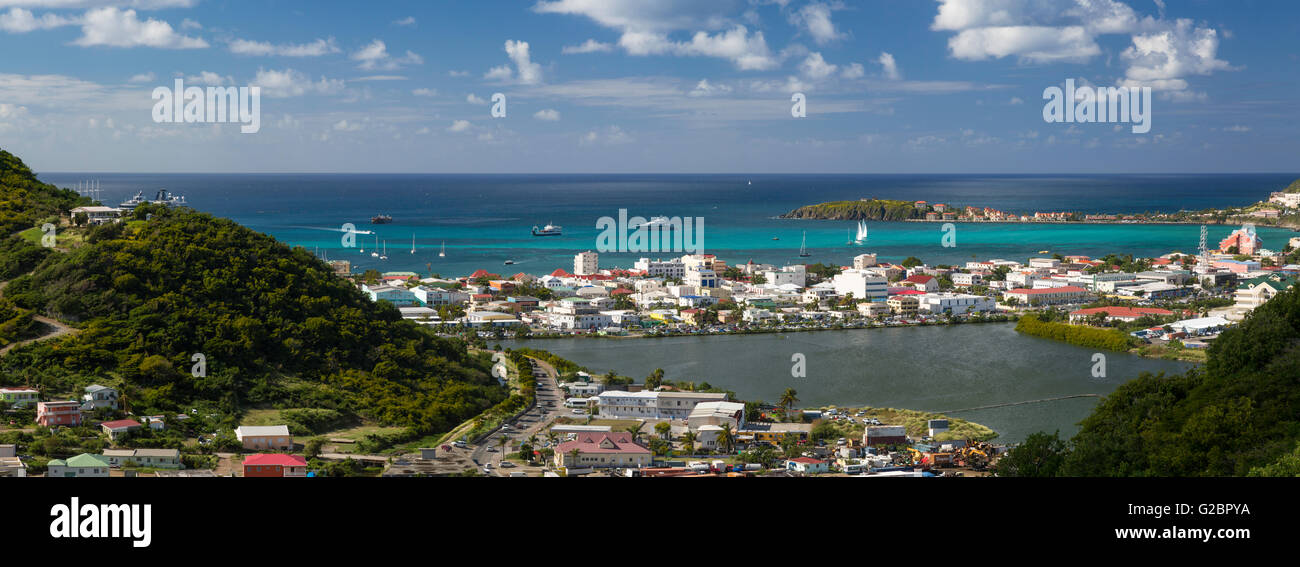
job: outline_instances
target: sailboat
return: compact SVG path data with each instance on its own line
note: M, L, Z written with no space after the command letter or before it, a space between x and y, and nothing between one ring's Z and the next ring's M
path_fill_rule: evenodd
M854 244L854 240L852 238L848 229L846 229L846 235L847 242L846 240L846 245L850 245Z
M412 254L414 254L416 250L415 249L415 235L413 232L412 241L412 246L410 252Z
M803 238L799 254L800 257L808 257L812 255L806 251L806 230L803 234Z
M386 255L386 241L384 241L383 246L383 252L381 256L380 255L380 260L387 260L388 258Z
M375 240L375 245L371 252L371 256L377 259L380 255L378 251L379 245L378 239L376 233Z
M441 248L438 256L441 257L445 257L445 241L444 241Z
M868 229L865 221L860 221L858 227L857 235L855 241L858 244L862 244L867 240L868 236Z

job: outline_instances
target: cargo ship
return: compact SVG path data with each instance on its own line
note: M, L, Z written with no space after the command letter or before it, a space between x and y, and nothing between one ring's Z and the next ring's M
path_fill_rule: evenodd
M380 214L373 216L371 220L372 224L390 224L393 220L393 216Z

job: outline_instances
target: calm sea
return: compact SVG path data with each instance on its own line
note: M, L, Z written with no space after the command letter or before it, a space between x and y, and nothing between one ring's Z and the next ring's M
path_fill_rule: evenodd
M914 255L932 264L995 257L1021 260L1040 251L1096 256L1111 252L1151 255L1196 250L1200 234L1197 226L959 224L955 249L942 247L939 223L870 223L866 246L847 245L851 222L782 220L775 217L805 204L868 197L986 206L1012 212L1071 211L1110 213L1189 210L1252 203L1289 184L1298 174L991 176L915 175L486 175L124 174L62 173L40 176L46 181L70 188L84 180L99 180L104 202L114 205L142 190L151 195L160 187L184 195L193 208L227 218L332 259L349 259L357 270L437 272L443 275L464 275L481 268L499 272L549 273L560 266L571 271L573 254L596 248L596 220L626 208L631 216L703 217L705 249L734 264L749 261L783 264L800 261L845 264L856 254L871 251L892 262ZM349 222L376 235L358 237L360 249L343 249L338 228ZM601 254L601 267L629 267L641 254ZM1281 248L1291 231L1260 229L1266 247ZM563 237L531 237L531 227L550 223L564 226ZM380 213L395 217L391 225L371 225L369 218ZM1210 239L1224 238L1233 227L1211 226ZM390 258L384 262L369 255L376 244ZM805 233L810 258L797 257Z

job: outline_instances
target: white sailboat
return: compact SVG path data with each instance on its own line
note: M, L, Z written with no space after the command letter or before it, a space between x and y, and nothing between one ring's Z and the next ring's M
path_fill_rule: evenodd
M410 252L412 254L414 254L416 250L415 247L415 235L413 232L412 241L412 246Z
M868 236L868 229L865 221L860 221L858 227L857 235L854 241L858 244L862 244L867 240Z
M383 246L383 253L379 256L380 260L387 260L388 258L386 255L386 241L384 241Z
M444 241L441 248L439 253L439 257L445 257L445 241Z
M378 239L376 233L375 240L375 245L373 249L372 247L371 257L378 258L380 255L378 251L379 246Z
M809 257L811 254L806 251L806 230L803 233L803 239L801 243L801 246L799 254L800 257Z

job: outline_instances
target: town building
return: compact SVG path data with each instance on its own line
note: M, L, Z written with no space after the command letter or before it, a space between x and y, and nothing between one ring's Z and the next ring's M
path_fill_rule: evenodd
M45 476L53 478L62 477L110 477L110 465L106 459L98 455L84 453L65 460L61 459L50 460L47 464L47 471Z
M294 445L293 438L286 425L277 425L273 426L240 426L235 429L235 435L242 445L244 449L258 451L285 451L292 450Z
M372 301L377 302L381 300L387 301L396 307L419 306L422 304L411 289L384 284L369 286L362 286L362 290L369 296Z
M1263 245L1262 240L1257 234L1254 225L1249 223L1232 232L1227 238L1220 241L1219 250L1226 253L1235 248L1237 254L1254 255Z
M593 275L599 273L598 262L598 253L590 251L587 251L576 254L574 258L574 275Z
M119 409L118 403L119 393L116 389L96 384L92 384L84 389L82 409L89 411L102 408Z
M66 426L80 426L82 422L81 404L76 401L51 401L37 403L37 423L43 427Z
M0 402L3 402L11 408L22 408L34 405L39 401L39 391L31 388L0 388Z
M111 440L115 442L124 438L134 431L143 427L140 423L132 419L124 419L120 420L110 421L101 423L101 427Z
M698 403L690 413L687 419L688 429L697 430L704 425L717 426L729 425L734 432L745 426L745 404L737 402L710 401Z
M243 476L247 478L268 477L280 478L289 477L307 477L307 463L304 457L293 455L266 453L245 456L243 463Z
M863 444L868 447L887 445L903 444L908 443L904 426L887 425L885 426L869 426L865 428L863 439Z
M554 458L557 466L567 468L606 468L613 467L636 468L649 466L652 462L653 456L650 450L634 442L632 434L628 432L604 432L600 433L577 433L574 440L561 443L555 448Z
M122 467L129 463L137 467L171 469L182 469L182 464L179 450L175 449L109 449L104 451L102 457L107 460L111 467Z
M597 395L597 404L601 418L687 419L698 403L712 401L722 401L726 399L726 393L641 391L633 392L618 390L607 390Z
M996 303L992 298L976 295L945 293L931 293L914 297L918 299L917 310L928 313L937 314L963 315L974 312L991 312L996 310Z
M797 472L804 474L816 474L829 472L829 464L827 461L806 457L800 457L785 461L786 470Z
M877 254L862 254L854 257L853 262L853 269L859 270L863 270L877 265Z
M885 301L888 296L888 280L869 271L863 270L846 270L835 276L832 281L836 294L842 297L852 293L854 300Z
M634 265L634 269L645 272L646 276L653 278L668 278L683 279L686 274L686 269L685 265L680 258L674 258L666 260L658 259L652 261L648 258L640 258Z
M1084 300L1088 294L1086 289L1080 287L1067 285L1058 287L1039 289L1026 289L1020 288L1008 290L1003 294L1006 299L1016 299L1020 305L1045 305L1076 302Z
M904 317L914 317L918 312L920 303L918 295L896 295L888 298L886 304L893 314Z

